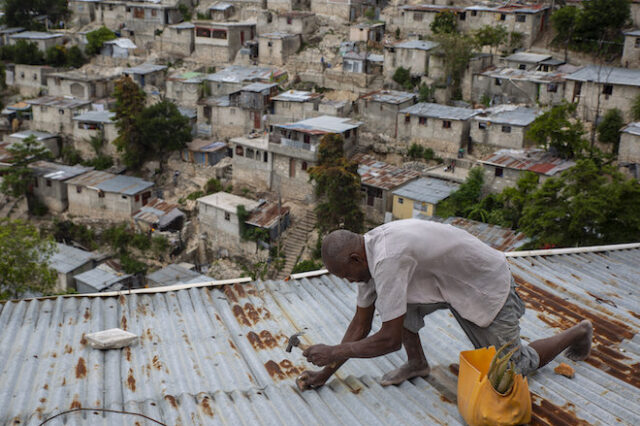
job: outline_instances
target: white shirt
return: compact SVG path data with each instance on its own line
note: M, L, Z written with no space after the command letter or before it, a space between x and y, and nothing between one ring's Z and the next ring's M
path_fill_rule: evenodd
M358 307L370 307L374 302L383 322L397 318L406 313L408 304L425 304L446 302L464 318L482 327L488 326L505 303L510 290L511 274L504 254L488 246L464 230L448 225L416 219L409 219L391 222L376 228L364 235L367 260L372 279L366 283L358 283Z

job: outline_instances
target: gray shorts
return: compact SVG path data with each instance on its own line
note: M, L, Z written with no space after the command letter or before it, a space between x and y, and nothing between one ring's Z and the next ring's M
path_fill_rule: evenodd
M519 320L524 314L525 306L516 291L516 284L512 277L510 292L505 303L492 322L486 327L481 327L463 318L448 303L418 304L408 304L403 327L416 334L425 324L423 317L439 309L449 309L475 348L494 346L498 348L507 343L513 341L515 346L519 348L512 357L518 372L526 376L538 368L540 359L538 353L532 348L521 342Z

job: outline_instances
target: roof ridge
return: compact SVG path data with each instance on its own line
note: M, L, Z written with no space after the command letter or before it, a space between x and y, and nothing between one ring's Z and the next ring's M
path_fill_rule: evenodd
M563 248L551 249L531 250L507 252L504 253L506 257L519 257L534 256L553 255L568 254L587 253L611 251L640 248L640 243L628 243L624 244L605 245L583 247Z

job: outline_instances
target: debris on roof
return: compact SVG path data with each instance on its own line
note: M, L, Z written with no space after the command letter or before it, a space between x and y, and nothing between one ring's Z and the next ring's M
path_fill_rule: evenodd
M77 165L75 166L71 166L45 161L39 161L29 164L29 168L33 170L33 174L36 176L42 177L49 180L58 181L63 181L74 177L89 171L93 170L93 167L86 167Z
M136 222L140 221L145 223L162 231L171 226L174 221L180 220L184 223L185 214L180 210L178 205L170 203L158 198L153 198L148 201L146 205L142 206L138 211L133 214L133 220Z
M322 94L317 93L313 93L308 91L288 90L272 98L271 97L272 101L300 102L305 102L320 98L322 97Z
M522 150L502 149L491 154L480 161L481 163L494 166L525 171L529 171L548 176L552 176L568 169L575 165L575 161L561 159L542 149L526 149Z
M458 190L460 186L459 184L435 178L419 178L421 179L414 180L400 187L393 191L393 195L406 198L415 201L429 203L435 205L441 201L449 197L450 194Z
M378 160L374 157L370 155L360 153L352 156L351 161L358 163L358 173L361 178L361 184L378 188L385 190L392 190L420 176L418 172L401 168Z
M130 281L132 275L117 272L106 264L102 264L95 268L77 275L74 278L79 288L79 292L97 292L117 290L121 290L127 288L126 283Z

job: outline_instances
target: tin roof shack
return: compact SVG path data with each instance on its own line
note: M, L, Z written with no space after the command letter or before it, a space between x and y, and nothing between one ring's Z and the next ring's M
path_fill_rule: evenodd
M7 66L5 74L5 81L8 86L12 86L18 89L20 95L30 97L39 96L42 91L47 89L47 76L57 70L47 65L34 65L16 64Z
M397 116L399 111L412 105L416 102L416 94L392 90L379 90L361 96L358 100L358 113L363 119L365 123L363 130L376 133L383 133L389 136L397 137Z
M288 77L286 71L279 70L275 68L236 65L232 65L216 73L207 75L205 79L208 83L211 96L221 96L228 95L240 89L248 84L256 82L269 83L282 83L286 82Z
M115 121L115 113L110 111L88 111L73 117L74 126L72 132L73 145L81 154L85 158L92 158L96 156L95 148L90 143L91 139L97 137L102 138L103 142L101 150L106 155L117 158L122 154L118 152L115 146L112 142L117 138L118 132Z
M640 94L640 69L632 69L608 67L604 66L588 65L566 76L567 86L564 97L570 102L577 103L577 111L582 119L593 122L597 117L601 117L607 110L617 108L621 110L626 121L631 121L631 109L633 102Z
M19 142L23 142L26 138L33 136L37 142L49 150L54 158L56 158L60 155L62 142L58 134L29 130L25 130L23 131L16 132L7 136L6 141L11 144Z
M201 274L180 264L170 264L165 267L155 271L146 276L147 285L150 287L159 287L175 285L180 283L195 282L209 282L214 280L212 278Z
M421 178L412 181L392 191L393 197L392 215L393 219L404 219L434 216L438 203L448 198L450 194L458 190L460 185L449 181L433 178Z
M166 79L166 89L165 96L178 105L187 106L195 106L200 98L204 95L203 82L206 74L194 71L189 71L187 72L175 73Z
M100 55L107 57L121 59L127 59L135 54L133 52L137 47L130 39L126 38L116 38L118 39L111 40L104 42L101 50Z
M63 44L63 34L58 33L54 33L31 31L24 31L11 34L9 37L9 45L15 45L18 41L23 40L29 43L34 43L37 45L38 49L44 52L51 47Z
M264 202L250 214L245 223L249 230L262 230L264 234L265 242L269 244L275 242L290 225L290 208L287 206L278 205L278 203Z
M529 145L526 137L526 133L530 125L541 112L539 110L513 105L500 105L486 110L472 119L470 134L469 152L477 156L483 156L502 148L519 149L525 148Z
M483 97L489 97L494 104L508 103L533 105L557 105L563 101L567 92L566 74L575 70L574 66L566 65L561 67L556 71L550 72L522 70L511 68L492 68L473 75L472 98L473 102L480 102Z
M69 96L80 99L86 100L90 100L108 97L113 93L115 80L118 78L117 69L93 68L84 68L86 69L52 73L47 75L47 91L50 96Z
M76 290L80 293L94 293L110 291L126 290L134 287L134 277L129 274L118 272L106 264L101 264L95 268L82 273L75 276Z
M353 25L351 25L349 33L349 40L356 42L365 42L374 46L382 46L385 30L385 22L366 22Z
M97 259L94 253L79 249L65 244L57 243L57 248L48 261L49 266L56 271L58 275L55 290L60 292L76 288L74 278L76 275L91 269L95 266Z
M460 148L466 148L469 136L471 118L479 113L479 111L468 108L454 107L431 103L419 103L402 110L397 116L397 138L408 147L414 143L433 149L439 156L448 157L456 155Z
M29 127L34 127L32 122L33 118L32 109L31 105L23 101L21 101L14 104L4 107L0 113L0 134L6 134L6 132L18 128L16 124L20 125L25 124ZM17 119L17 123L13 121Z
M182 22L182 23L166 26L159 40L160 46L155 48L174 57L182 58L190 56L195 49L195 25L190 22Z
M77 176L92 170L92 168L77 166L69 166L46 161L37 161L28 166L33 171L34 179L32 187L32 194L39 200L51 211L57 213L62 213L68 208L68 196L66 180L70 179Z
M259 64L282 65L286 64L288 58L296 53L302 44L301 35L282 32L271 32L273 33L260 34L258 37L259 46L258 50L259 54Z
M0 30L0 46L8 45L9 43L9 37L13 34L14 34L25 31L25 29L21 27L11 27L7 28L4 24Z
M361 186L362 194L361 205L367 219L376 223L384 223L386 213L392 211L393 200L392 191L401 186L419 177L419 173L411 170L407 170L378 160L374 156L363 154L357 154L350 159L358 164L358 173L361 179Z
M32 124L32 128L48 132L55 132L70 135L73 131L74 124L73 117L76 115L86 111L91 108L91 102L87 100L73 99L64 97L48 96L32 99L25 101L31 106L33 115Z
M102 171L92 171L66 181L68 182L69 213L75 215L104 218L118 221L130 220L132 215L148 202L151 197L152 182L148 182L136 177L116 175Z
M384 46L384 66L383 68L385 81L391 81L396 69L401 66L409 69L412 76L415 77L428 76L430 59L438 45L437 43L429 41L411 40Z
M505 149L497 151L484 158L480 161L487 173L485 173L485 184L489 186L493 192L501 192L504 188L515 186L517 181L523 172L528 171L536 173L540 179L540 183L544 182L548 177L552 177L574 166L576 162L569 160L565 160L554 156L548 152L541 149L530 148L532 149L514 150Z
M322 99L322 94L307 91L289 90L279 94L271 99L272 103L272 109L268 119L270 124L278 124L300 120L320 115L322 115L319 110Z
M254 40L256 24L251 22L218 22L196 21L194 30L195 36L195 55L201 60L218 64L228 64L233 63L237 53L243 46L246 41Z
M201 139L195 139L188 143L186 148L181 151L181 158L183 161L203 166L213 166L228 155L229 148L225 142L212 142L211 140Z
M623 48L623 52L622 56L621 61L622 66L626 68L640 68L640 30L632 30L624 33L625 39Z
M364 52L350 51L343 56L342 70L346 73L354 73L373 74L377 75L382 74L384 59L382 55Z
M254 134L249 136L237 137L230 139L229 143L232 155L232 179L235 186L242 185L253 189L258 192L263 191L268 191L271 187L271 181L273 165L273 154L269 155L269 141L267 136L262 134L258 135Z
M634 165L633 170L635 177L638 178L640 174L640 170L638 170L638 165L640 165L640 122L633 122L621 129L620 140L618 151L618 163L625 166Z
M147 63L134 67L126 68L123 70L123 74L132 78L140 87L144 89L150 86L164 91L165 83L165 79L167 71L167 66Z
M209 19L218 22L227 22L236 12L236 8L233 4L226 2L219 1L214 3L208 7Z
M435 216L431 217L427 217L420 213L416 218L424 219L451 225L464 230L476 237L489 246L499 251L506 252L514 251L530 241L524 234L510 229L465 218L459 217L454 217L442 218Z
M178 204L172 204L158 198L153 198L145 205L140 208L133 216L133 221L137 228L140 232L157 231L178 231L182 230L185 220L185 214L179 210Z
M518 52L501 59L502 61L507 68L531 71L542 71L549 72L549 64L552 63L552 56L547 54L540 54L528 52ZM546 64L547 69L543 69L543 63Z
M320 116L292 123L273 125L269 137L269 150L272 154L272 163L271 190L280 192L284 198L299 199L309 201L313 199L313 185L309 183L308 168L315 165L317 160L317 150L321 138L329 134L337 134L343 136L345 154L350 155L357 145L359 129L363 123L351 119L331 116Z

